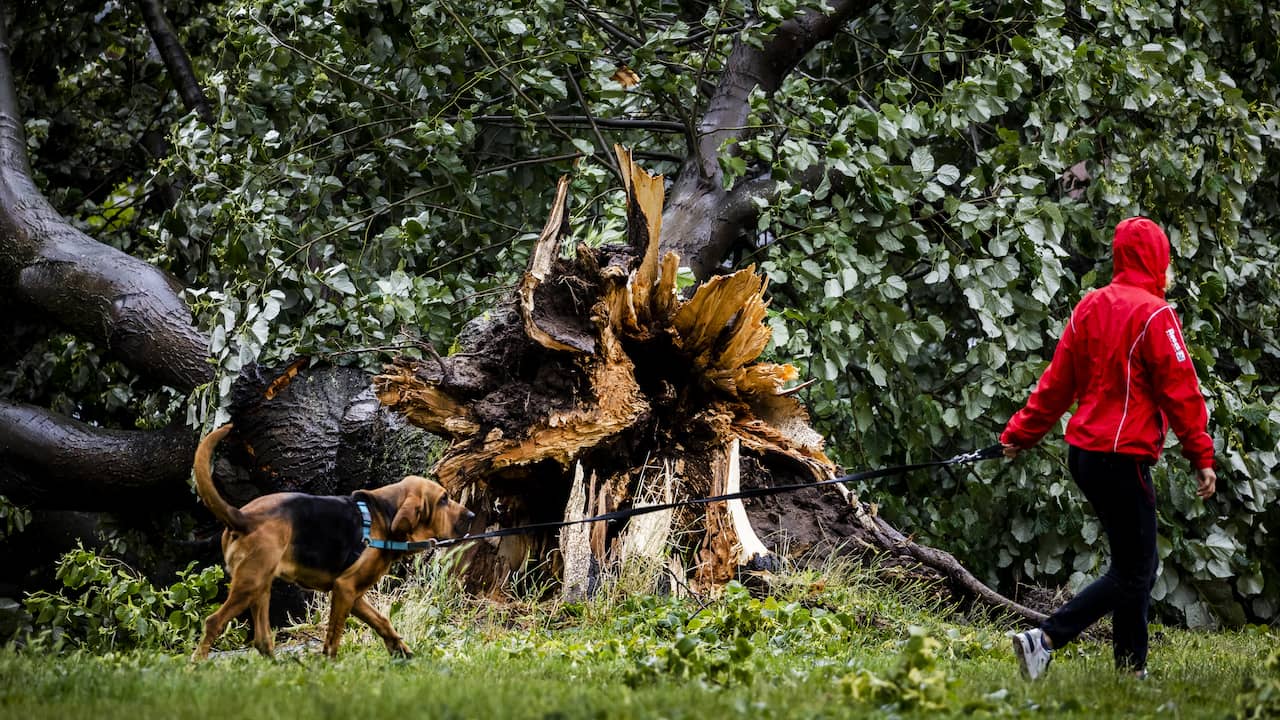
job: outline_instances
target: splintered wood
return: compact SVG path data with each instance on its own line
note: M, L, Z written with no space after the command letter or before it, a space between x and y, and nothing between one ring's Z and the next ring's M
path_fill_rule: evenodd
M591 549L590 525L580 524L563 527L559 532L559 549L563 566L561 581L562 597L568 602L576 602L588 597L597 586L600 566ZM587 517L593 510L587 492L588 480L584 477L581 463L575 463L573 479L564 516L565 521L576 521Z
M770 553L751 526L741 498L708 505L706 509L706 531L693 584L694 589L706 590L723 584L734 578L740 570L763 563ZM740 477L741 469L739 443L735 438L729 445L713 455L712 463L713 469L711 495L733 494L741 490Z
M452 441L432 472L452 491L466 490L486 521L512 525L570 517L663 500L639 497L639 481L652 461L665 468L661 497L693 497L738 485L739 448L761 460L780 460L818 480L830 477L834 469L803 407L784 390L799 374L791 365L755 362L770 342L765 280L751 267L706 281L686 300L677 293L678 255L660 252L664 179L640 169L626 149L616 148L627 198L628 246L577 247L575 258L566 257L568 179L561 179L546 223L506 315L482 328L453 356L420 361L400 359L373 380L380 401L404 414L408 420ZM633 555L653 556L654 539L691 569L696 586L721 585L752 557L768 554L738 503L670 513L626 529L602 525L531 543L533 556L555 549L568 595L579 597L594 587L594 569ZM694 548L679 549L677 536L700 538ZM522 564L508 559L508 572Z

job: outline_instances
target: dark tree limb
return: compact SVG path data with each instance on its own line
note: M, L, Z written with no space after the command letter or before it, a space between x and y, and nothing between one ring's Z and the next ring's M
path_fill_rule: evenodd
M298 491L313 494L341 494L394 482L409 474L422 474L428 469L427 457L437 438L420 429L409 427L404 418L377 402L367 373L354 368L325 365L305 367L305 359L285 368L247 367L233 386L230 410L236 433L219 448L249 474L235 477L236 487L227 487L227 499L240 505L261 494L282 491ZM247 455L238 457L230 451L238 442Z
M648 130L667 133L684 133L686 129L682 123L670 120L635 118L605 118L582 115L545 115L526 118L517 118L511 115L484 115L473 118L474 122L507 126L513 126L532 121L569 126L600 127L614 129L625 129Z
M98 428L35 406L0 401L0 494L21 505L42 509L102 511L128 509L170 510L192 501L187 484L196 439L191 430L127 431Z
M161 0L139 0L139 4L145 23L153 41L187 110L196 112L201 119L208 124L214 123L214 116L209 102L195 74L189 57L179 40L176 31L165 14Z
M720 172L716 156L718 150L726 140L743 136L750 110L749 96L757 86L770 94L774 93L803 57L819 44L831 38L854 13L868 9L873 4L867 0L844 0L832 3L830 13L811 10L781 24L772 37L759 48L739 38L731 52L717 88L698 126L699 138L695 160L702 175L708 178L719 178Z
M867 0L844 0L830 3L831 12L809 11L781 24L773 36L757 47L739 37L731 51L718 85L698 125L696 142L673 187L664 217L664 250L675 250L699 279L709 276L720 263L736 234L754 214L742 212L743 204L726 214L721 210L731 194L723 188L723 175L717 158L723 144L744 136L750 108L749 96L757 86L772 94L807 53L820 43L830 39L849 18L873 5Z
M717 265L738 241L743 233L751 230L762 206L772 204L788 185L812 190L818 186L824 178L829 178L832 187L841 187L844 183L844 176L832 172L824 165L814 165L802 173L785 181L770 175L741 180L725 194L712 222L710 235L703 245L703 256L717 259Z
M221 444L216 475L228 499L239 506L262 494L281 491L339 495L396 481L408 474L424 474L436 438L421 429L409 427L401 416L377 402L367 374L357 369L323 365L307 369L299 363L278 372L250 366L234 385L231 410L236 432ZM151 431L102 429L36 406L0 401L0 494L19 504L39 509L100 511L144 507L176 508L194 502L187 485L197 439L195 431L185 427Z
M927 567L937 572L976 599L991 606L1005 608L1031 622L1040 623L1047 619L1047 614L1023 605L1000 594L976 578L949 552L914 542L877 515L872 516L860 507L855 511L861 522L879 536L885 545L898 548Z
M180 284L158 268L94 240L65 221L35 186L26 152L26 140L15 91L7 32L0 18L0 292L6 292L60 324L106 347L119 359L146 377L186 391L211 379L206 338L193 326L189 310L179 295Z

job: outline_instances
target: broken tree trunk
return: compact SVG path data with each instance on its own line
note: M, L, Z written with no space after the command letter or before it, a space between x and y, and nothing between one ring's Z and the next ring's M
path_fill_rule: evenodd
M655 468L664 469L664 496L678 500L731 491L739 486L826 480L836 472L802 406L785 387L798 373L791 365L756 362L769 341L764 280L751 267L701 283L686 300L676 292L677 254L659 255L663 196L662 178L649 175L618 149L628 203L628 244L591 248L580 245L566 258L568 182L563 178L517 294L486 320L474 322L459 339L460 353L424 361L400 358L373 381L379 399L415 424L445 437L450 445L432 470L488 527L507 527L608 512L645 503L641 480ZM872 552L933 569L975 596L1034 618L1035 613L1005 600L977 582L944 553L917 546L876 517L872 509L829 488L817 488L826 518L817 532L795 533L806 525L802 499L790 496L685 507L670 514L663 526L642 530L647 545L657 536L695 589L715 588L738 575L746 566L771 567L776 549ZM512 574L538 564L565 577L567 595L578 598L594 586L593 569L628 555L627 529L601 523L586 530L513 536L469 548L467 579L473 589L499 591ZM828 528L841 537L821 538Z

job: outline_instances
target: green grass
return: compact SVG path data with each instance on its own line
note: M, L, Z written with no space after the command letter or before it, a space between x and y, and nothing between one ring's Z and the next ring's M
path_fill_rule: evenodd
M363 626L350 625L339 659L328 662L313 649L271 660L249 653L225 653L196 666L183 655L140 650L102 654L7 649L0 652L0 718L251 718L397 720L404 718L713 718L941 716L1144 717L1231 717L1248 677L1258 676L1277 639L1272 629L1211 633L1157 629L1151 650L1151 679L1142 683L1114 672L1107 643L1087 640L1059 653L1043 682L1027 683L1018 677L1005 634L1011 627L984 619L962 617L926 589L886 585L872 573L848 571L790 577L772 589L778 603L754 601L743 591L711 604L630 594L615 588L585 604L511 602L500 604L464 599L440 571L428 569L420 579L374 599L377 605L393 608L392 620L419 656L408 662L391 661L377 638ZM319 626L303 625L277 636L282 647L319 635ZM886 693L873 699L853 695L858 677L874 677ZM675 649L684 636L687 656Z

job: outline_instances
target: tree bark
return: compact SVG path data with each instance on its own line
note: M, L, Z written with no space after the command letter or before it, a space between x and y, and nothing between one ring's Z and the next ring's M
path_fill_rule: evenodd
M308 368L304 359L284 368L270 369L255 366L246 369L233 387L230 411L236 428L220 450L232 460L221 465L218 477L226 479L227 499L237 505L269 492L294 491L323 495L338 495L395 482L407 475L427 472L427 459L438 440L429 433L410 426L401 416L382 406L375 397L368 374L355 368L322 365Z
M161 0L139 0L139 5L149 32L156 47L164 62L175 87L188 111L194 111L207 124L214 123L214 116L209 101L196 77L189 57L179 40L176 31L165 14Z
M813 9L781 24L771 38L758 48L739 37L731 51L721 78L697 127L697 137L673 187L663 220L668 240L662 249L676 252L699 279L707 278L720 264L739 234L756 216L753 197L767 198L777 186L766 178L761 182L741 181L749 184L742 189L725 190L719 158L724 143L744 137L750 108L749 96L757 86L772 95L803 57L817 45L831 38L849 18L873 5L867 0L831 1L831 13Z
M71 330L98 343L143 376L186 391L213 378L207 359L207 340L192 324L190 313L179 294L182 287L162 270L116 249L97 242L65 221L36 187L28 163L25 134L16 99L7 31L0 17L0 289Z
M177 428L159 431L111 430L95 427L34 406L0 401L0 494L21 505L41 509L101 511L126 509L171 510L192 500L186 483L196 442L191 431Z
M236 382L232 409L237 431L223 444L217 475L227 499L237 505L269 492L296 491L318 494L343 494L396 481L407 474L423 474L436 439L378 403L366 373L350 368L326 366L304 370L288 369L288 381L275 382L287 373L251 368ZM141 507L170 510L193 505L188 483L197 436L190 428L176 427L155 431L113 430L96 427L35 406L0 401L0 494L19 504L37 509L99 511Z

